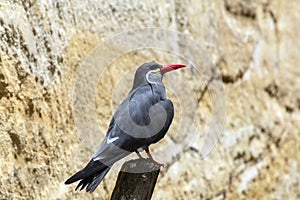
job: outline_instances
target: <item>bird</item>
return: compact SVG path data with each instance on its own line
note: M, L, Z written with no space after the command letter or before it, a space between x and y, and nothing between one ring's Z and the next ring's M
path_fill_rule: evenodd
M92 158L86 166L65 181L65 184L71 184L80 180L75 190L79 189L83 191L84 187L87 192L93 193L97 187L101 182L111 168L114 163L134 152L141 158L140 152L145 151L150 160L158 165L163 166L159 162L155 161L150 152L149 146L161 140L167 132L173 120L174 114L174 107L172 101L167 98L165 87L162 80L165 73L185 67L185 64L169 64L164 66L155 62L148 62L139 66L135 73L132 88L127 96L116 110L111 120L105 137L97 151L93 154Z

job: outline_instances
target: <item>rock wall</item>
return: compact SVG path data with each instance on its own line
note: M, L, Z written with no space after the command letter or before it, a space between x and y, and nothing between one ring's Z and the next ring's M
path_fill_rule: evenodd
M155 189L153 199L295 199L300 198L299 152L300 148L300 69L297 65L300 61L298 53L300 46L299 1L291 0L284 1L252 0L197 1L164 0L143 2L134 0L118 1L65 1L25 0L21 1L3 0L0 4L0 110L0 150L1 154L0 161L0 199L108 199L112 191L118 170L113 169L93 194L74 191L75 185L65 186L64 181L72 174L83 167L89 160L95 147L80 141L73 107L74 87L80 67L92 50L113 36L128 30L147 27L159 27L179 31L200 45L220 71L226 90L225 104L226 116L223 131L216 146L210 155L203 160L200 154L200 139L190 146L174 149L170 160L162 171ZM97 123L103 132L97 135L101 139L108 125L112 112L127 92L113 93L114 89L124 81L130 87L132 77L128 73L141 63L153 60L163 63L170 60L183 60L176 55L166 52L160 52L145 49L129 52L121 56L108 66L99 81L95 94ZM198 108L194 115L199 115L199 125L202 131L210 121L212 113L212 103L210 95L203 86L196 85L191 72L183 71L174 75L168 75L166 84L186 78L195 91ZM179 135L188 133L178 126L183 115L177 114L168 136L152 148L160 150L166 145L178 145L182 139ZM167 91L174 102L178 114L184 109L176 93L182 88ZM201 59L208 59L203 55L199 55ZM191 97L186 95L183 100Z

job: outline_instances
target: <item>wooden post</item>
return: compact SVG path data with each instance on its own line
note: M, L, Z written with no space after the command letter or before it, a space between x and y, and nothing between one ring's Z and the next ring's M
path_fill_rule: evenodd
M118 175L117 181L113 192L110 200L150 200L155 187L156 182L160 171L160 166L147 159L141 159L131 160L124 163Z

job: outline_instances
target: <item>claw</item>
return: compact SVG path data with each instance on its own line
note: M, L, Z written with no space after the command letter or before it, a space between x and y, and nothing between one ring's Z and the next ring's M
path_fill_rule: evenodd
M135 152L138 156L139 158L143 158L140 153L139 151L135 150Z
M165 166L163 165L165 164L160 163L155 160L154 159L151 154L149 149L148 146L145 150L150 160L154 163L160 166L161 167Z

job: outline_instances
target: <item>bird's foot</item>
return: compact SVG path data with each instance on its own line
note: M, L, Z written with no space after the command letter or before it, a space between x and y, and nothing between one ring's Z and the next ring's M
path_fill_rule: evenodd
M157 161L150 157L148 159L150 160L157 165L161 167L165 167L163 166L165 165Z
M148 146L145 150L149 158L149 160L150 160L154 163L160 166L160 167L164 167L164 164L160 163L155 160L154 159L151 154L149 149Z
M135 150L135 152L141 160L142 158L143 160L143 158L140 153L139 151Z

